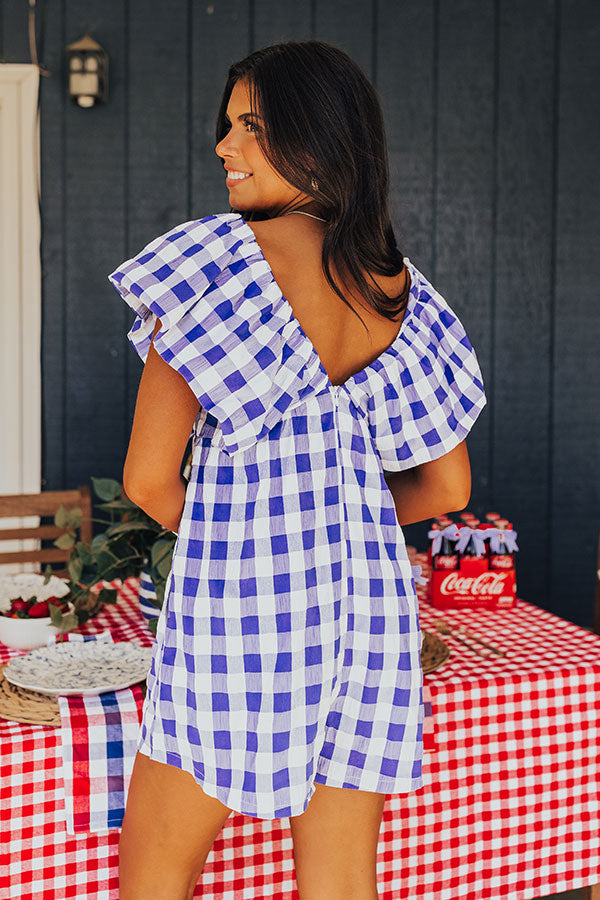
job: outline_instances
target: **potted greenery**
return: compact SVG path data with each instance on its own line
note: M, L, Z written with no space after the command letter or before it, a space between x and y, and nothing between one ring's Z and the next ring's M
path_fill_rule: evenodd
M104 581L121 580L145 572L153 584L155 596L146 594L150 603L160 610L163 604L166 581L171 568L176 535L165 529L128 498L119 482L109 478L91 477L94 492L102 502L97 507L109 514L109 519L91 518L107 527L93 537L91 543L77 540L75 529L81 525L82 509L61 507L54 516L55 525L65 529L65 533L55 540L54 544L62 549L73 548L67 567L71 580L67 582L71 593L62 598L69 602L69 612L64 612L58 607L51 606L52 623L61 633L73 629L98 613L104 603L116 603L117 589L104 587L97 591L90 590ZM147 621L148 626L155 635L158 616ZM48 578L51 571L48 565L45 571Z

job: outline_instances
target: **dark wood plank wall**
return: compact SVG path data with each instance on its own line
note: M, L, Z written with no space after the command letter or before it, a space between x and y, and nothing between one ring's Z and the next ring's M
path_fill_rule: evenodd
M581 624L591 625L599 505L598 398L598 311L600 192L597 171L600 143L600 5L593 0L317 0L301 3L290 0L168 0L65 0L61 3L37 2L38 57L52 74L41 79L43 316L43 474L46 489L72 487L96 475L120 478L142 365L125 338L133 317L106 280L106 274L151 239L179 222L230 208L214 148L214 122L228 65L258 47L280 40L318 37L343 47L362 65L379 90L387 123L395 223L400 248L430 279L461 316L481 361L489 403L468 441L473 469L472 510L495 508L510 517L519 531L519 594L527 600ZM77 109L65 98L64 47L89 29L110 54L109 105L91 110ZM26 0L0 0L0 54L5 62L29 60ZM406 528L407 539L422 544L425 527Z

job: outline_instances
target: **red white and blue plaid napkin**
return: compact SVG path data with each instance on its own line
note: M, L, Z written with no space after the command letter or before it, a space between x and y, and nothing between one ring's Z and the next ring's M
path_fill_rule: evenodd
M424 718L423 729L423 749L425 753L430 752L435 752L437 748L435 737L435 731L431 692L429 685L425 679L423 685Z
M58 696L61 719L61 735L65 804L66 832L72 835L84 832L104 832L108 829L121 827L125 809L127 793L134 762L140 725L143 694L139 684L133 687L95 695ZM101 640L114 642L109 629L101 633L90 635L67 632L65 639L74 641ZM48 643L56 642L54 636Z

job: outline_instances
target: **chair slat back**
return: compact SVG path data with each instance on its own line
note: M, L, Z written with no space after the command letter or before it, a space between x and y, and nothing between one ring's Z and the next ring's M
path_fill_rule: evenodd
M40 540L40 548L34 550L0 551L0 564L39 563L40 574L47 563L51 563L54 575L69 578L67 565L57 570L53 564L70 561L71 548L63 549L52 547L41 548L41 541L53 540L66 531L53 524L42 523L41 518L53 518L58 509L63 505L66 509L81 508L82 518L78 539L87 543L91 542L93 534L92 520L92 501L90 485L81 485L76 489L57 491L46 491L36 494L18 494L0 495L0 548L2 542L18 540ZM31 526L2 528L2 519L28 517L30 516L40 517L40 524L36 527Z

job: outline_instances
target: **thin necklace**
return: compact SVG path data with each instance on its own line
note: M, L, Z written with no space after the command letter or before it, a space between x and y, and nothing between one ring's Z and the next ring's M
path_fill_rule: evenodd
M283 215L282 217L288 216L292 214L302 214L317 219L321 221L326 222L327 220L309 213L298 210L295 210Z

